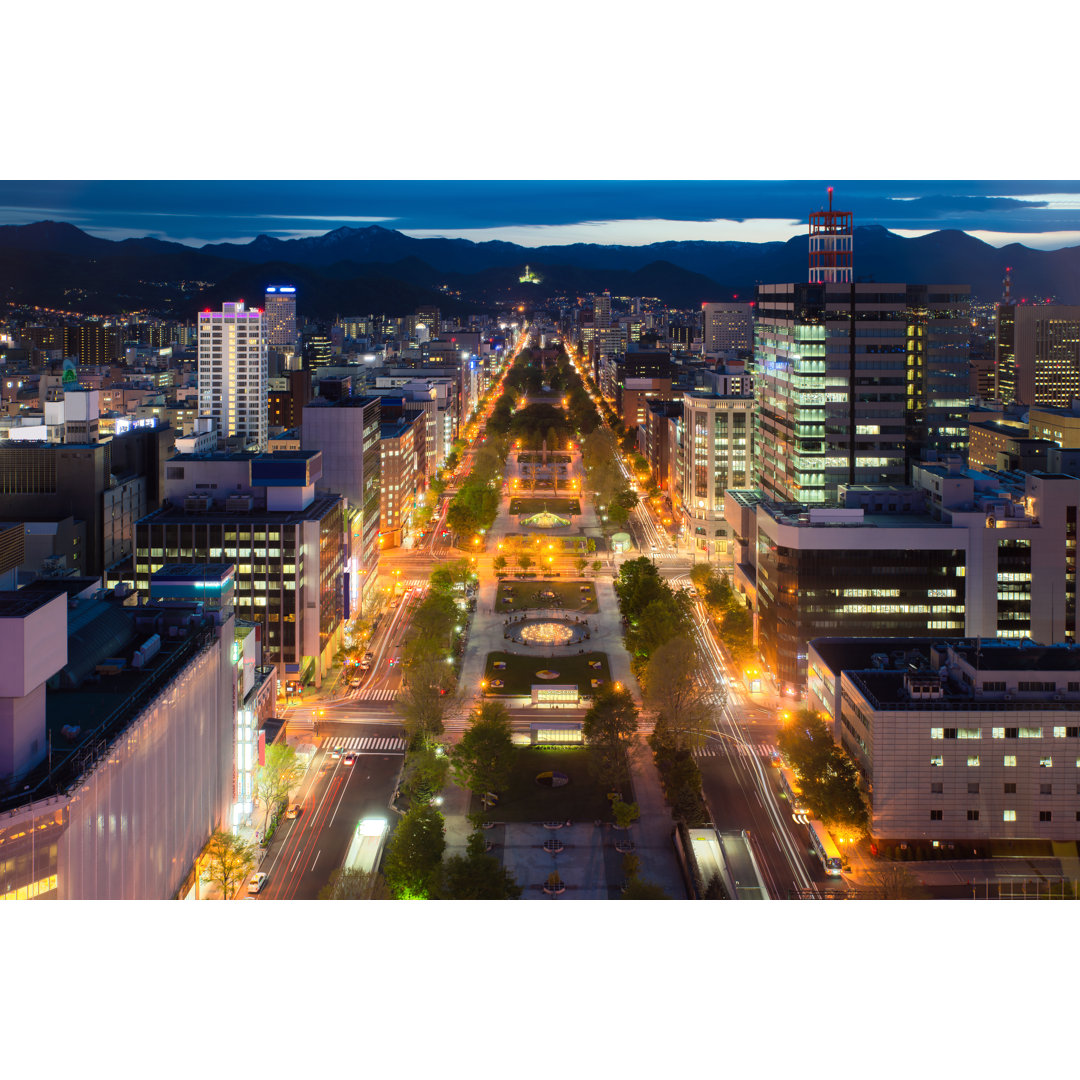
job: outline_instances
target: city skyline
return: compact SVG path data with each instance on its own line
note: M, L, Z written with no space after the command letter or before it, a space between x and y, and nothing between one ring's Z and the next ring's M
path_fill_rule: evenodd
M1014 242L1045 251L1080 245L1080 181L876 181L832 179L791 181L699 180L385 180L343 181L216 180L0 181L0 225L21 225L43 220L64 220L95 236L111 240L147 236L197 247L211 243L246 243L261 234L283 239L322 235L337 228L376 224L419 238L435 236L483 241L496 240L531 246L580 243L640 245L665 241L785 241L805 230L807 213L825 205L827 186L835 187L837 204L852 212L856 226L876 224L907 238L945 229L961 230L998 248Z

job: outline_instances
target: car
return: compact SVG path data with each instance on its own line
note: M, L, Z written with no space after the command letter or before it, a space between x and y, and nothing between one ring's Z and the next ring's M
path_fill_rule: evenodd
M373 652L369 651L365 653L364 660L368 662L373 661Z
M290 806L290 807L285 814L286 819L295 819L299 817L302 810L301 805L297 803Z
M332 760L337 760L341 758L343 754L343 748L339 747L334 747L330 752L330 756Z
M370 669L372 661L366 658L360 664L361 671L366 671Z
M353 765L355 761L357 755L351 751L345 754L344 761L344 765L349 766Z
M256 872L248 882L247 890L249 894L256 894L260 892L264 886L268 878L268 872Z
M696 599L698 595L696 588L693 586L687 586L684 590L688 596L692 599Z

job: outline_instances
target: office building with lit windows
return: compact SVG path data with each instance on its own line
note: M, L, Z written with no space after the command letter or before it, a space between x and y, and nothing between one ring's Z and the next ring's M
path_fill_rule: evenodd
M348 397L335 401L316 398L304 408L300 442L305 450L318 451L322 454L322 486L344 496L351 540L349 557L350 610L358 611L364 599L375 590L378 572L381 482L380 462L381 400L378 396Z
M680 412L672 418L676 428L675 483L671 493L672 505L683 536L702 559L720 562L728 570L734 554L724 513L725 490L743 487L751 477L753 453L753 414L754 400L753 396L725 397L702 390L683 391Z
M924 463L916 468L913 487L842 487L839 505L819 507L770 501L759 491L727 491L724 510L736 537L735 587L749 598L755 611L758 646L764 661L785 688L798 689L806 678L807 642L820 635L877 636L889 633L915 637L960 636L1076 643L1076 529L1080 479L1060 473L999 474Z
M1031 642L944 639L928 642L885 638L856 640L831 637L810 642L809 705L825 713L837 739L855 763L863 779L871 811L870 833L878 840L946 842L1004 840L1075 841L1080 833L1080 649L1075 645L1038 646Z
M315 491L322 477L322 458L318 452L305 450L260 454L245 452L177 455L166 463L165 498L161 509L136 523L135 584L140 594L147 596L152 576L166 564L235 563L235 602L236 617L259 625L265 662L276 666L279 679L304 678L309 672L318 686L341 643L346 610L349 539L342 496Z
M296 288L290 285L266 286L264 297L264 311L267 345L273 348L295 350L298 343L296 313Z
M246 311L243 301L223 303L221 312L204 311L199 314L198 389L200 415L214 416L220 444L233 439L244 448L265 449L268 433L267 405L268 383L267 350L263 313L259 310Z
M749 303L722 303L704 302L702 306L703 330L702 351L706 354L719 354L734 350L750 350L753 346L753 305Z
M998 307L995 360L997 399L1005 403L1020 402L1024 404L1068 408L1080 394L1080 305L1051 305L1002 304Z
M930 455L965 455L967 450L969 291L967 286L824 282L758 286L754 360L756 483L771 499L821 505L835 501L840 484L902 484L908 482L912 465Z

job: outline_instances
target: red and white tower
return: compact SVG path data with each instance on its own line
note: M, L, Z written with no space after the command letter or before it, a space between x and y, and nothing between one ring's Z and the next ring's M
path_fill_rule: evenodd
M814 283L849 283L853 281L853 214L849 212L833 211L832 206L833 187L828 187L829 209L813 213L809 216L809 282Z

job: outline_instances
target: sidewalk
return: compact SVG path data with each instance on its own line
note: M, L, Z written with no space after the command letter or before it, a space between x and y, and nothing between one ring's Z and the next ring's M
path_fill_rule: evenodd
M672 840L674 823L664 797L661 781L653 759L652 751L643 737L637 736L627 754L634 797L642 817L631 827L630 834L641 862L640 879L660 886L672 899L686 899L685 887Z

